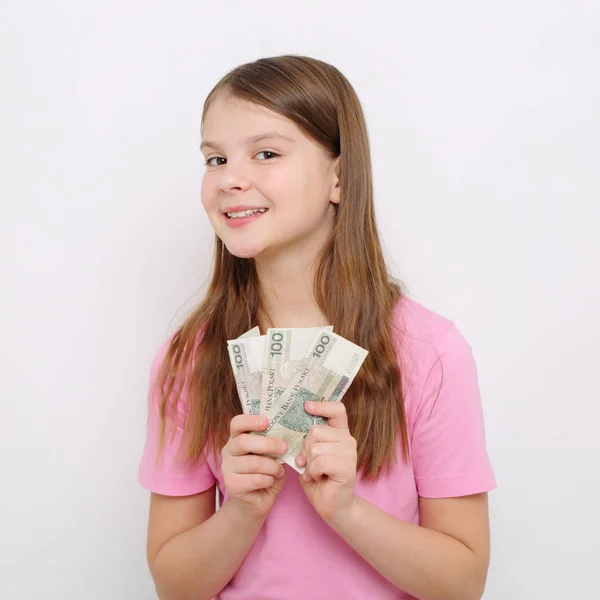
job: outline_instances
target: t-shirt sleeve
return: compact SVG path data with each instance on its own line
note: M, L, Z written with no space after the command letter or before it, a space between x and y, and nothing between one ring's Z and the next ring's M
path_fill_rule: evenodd
M216 479L203 454L195 463L185 460L185 446L183 422L180 418L168 416L163 456L160 461L156 462L159 447L160 425L160 396L157 384L158 373L168 348L168 342L160 348L153 360L150 371L148 394L147 424L145 442L139 468L138 481L141 486L155 493L172 496L182 496L195 494L207 490L215 484ZM183 439L184 444L179 457L178 453ZM180 398L180 406L185 404L185 398ZM181 407L178 412L181 416Z
M431 498L454 497L490 491L497 486L486 448L484 421L476 363L470 346L455 325L451 324L436 346L432 365L426 378L420 403L416 411L411 444L412 462L419 496Z

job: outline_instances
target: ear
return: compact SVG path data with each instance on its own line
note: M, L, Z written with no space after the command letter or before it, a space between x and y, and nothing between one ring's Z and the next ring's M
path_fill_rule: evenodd
M341 191L339 179L340 175L340 158L339 155L331 165L332 177L332 187L330 192L329 201L335 204L339 204L341 199Z

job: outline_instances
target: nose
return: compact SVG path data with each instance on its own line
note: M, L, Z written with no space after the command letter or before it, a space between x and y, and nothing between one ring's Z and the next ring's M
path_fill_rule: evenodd
M241 190L249 189L249 180L242 165L238 163L236 164L232 161L229 160L221 169L221 186L224 191Z

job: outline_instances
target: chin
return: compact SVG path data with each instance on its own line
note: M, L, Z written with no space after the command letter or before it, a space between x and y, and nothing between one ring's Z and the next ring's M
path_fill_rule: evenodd
M251 259L255 258L262 252L263 248L255 244L250 244L228 243L224 242L227 249L233 256L240 258L247 259Z

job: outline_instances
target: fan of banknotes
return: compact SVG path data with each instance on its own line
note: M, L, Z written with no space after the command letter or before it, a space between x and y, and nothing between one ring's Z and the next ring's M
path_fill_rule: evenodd
M334 333L332 326L311 328L268 328L266 335L261 335L258 326L236 339L227 341L229 355L243 412L247 414L264 415L270 419L267 429L256 434L283 439L289 448L283 457L273 457L279 462L284 462L302 474L305 470L295 465L295 458L300 453L305 436L313 425L327 422L322 418L308 414L304 409L305 401L340 401L352 382L368 353L365 349Z

